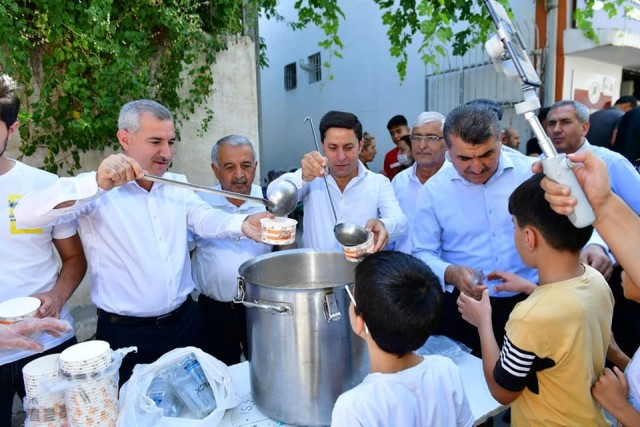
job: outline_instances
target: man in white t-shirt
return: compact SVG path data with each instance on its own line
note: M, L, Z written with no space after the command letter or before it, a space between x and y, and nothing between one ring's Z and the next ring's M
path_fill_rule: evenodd
M271 252L271 246L244 237L237 239L217 239L194 236L195 248L192 254L192 275L196 288L200 292L198 303L202 312L206 342L206 351L228 365L240 363L242 354L247 358L247 333L244 305L233 303L233 299L237 292L238 269L241 264L254 257ZM246 137L239 135L228 135L216 142L211 153L211 167L219 183L214 188L262 198L262 187L253 184L258 163L253 145ZM257 203L209 193L199 193L199 196L213 207L229 213L251 214L265 211L265 207Z
M18 297L35 296L42 301L36 317L54 317L66 320L73 326L73 319L65 303L79 285L86 271L87 264L81 241L76 230L76 223L72 222L54 227L26 228L17 223L13 214L18 200L24 195L43 186L47 186L56 180L56 176L9 158L4 155L10 137L16 133L19 125L17 118L20 104L15 92L17 84L7 75L0 75L0 242L0 262L2 274L0 274L0 302ZM0 353L0 425L11 425L13 399L16 392L20 398L26 396L22 376L22 367L32 360L43 355L27 350L7 350ZM44 334L36 338L46 354L57 353L76 342L74 327L57 336Z
M427 265L413 256L399 252L383 251L366 257L356 268L355 284L349 309L349 317L353 332L365 341L370 359L371 373L356 387L344 393L338 398L332 413L332 427L373 426L436 426L440 427L472 426L474 421L457 367L449 358L436 355L422 357L413 352L423 345L435 329L438 322L443 293L438 278Z

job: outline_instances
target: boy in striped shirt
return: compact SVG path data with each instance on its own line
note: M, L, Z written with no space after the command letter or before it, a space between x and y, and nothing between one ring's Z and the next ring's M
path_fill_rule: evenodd
M458 306L463 318L477 327L480 336L485 379L494 398L502 404L512 404L512 426L542 426L559 425L608 426L601 408L590 395L591 386L603 370L609 341L613 307L613 297L606 281L598 271L580 262L580 251L591 235L593 227L575 228L567 217L552 211L540 186L543 175L538 174L521 184L509 198L509 210L513 217L515 245L524 263L538 270L539 284L527 298L515 306L507 322L504 344L501 350L497 346L491 323L491 304L486 290L479 301L462 294L458 300ZM518 277L506 275L508 284L515 287L526 287Z

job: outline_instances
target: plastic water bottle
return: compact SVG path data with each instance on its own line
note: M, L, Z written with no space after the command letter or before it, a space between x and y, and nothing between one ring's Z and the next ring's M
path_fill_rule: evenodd
M194 355L190 355L177 365L180 365L172 369L170 373L171 384L176 394L196 419L202 419L215 410L216 404L211 387L197 359Z
M163 415L167 417L178 417L184 408L179 399L175 395L172 389L166 380L164 375L154 377L146 393L149 398L153 400L157 407L163 409Z

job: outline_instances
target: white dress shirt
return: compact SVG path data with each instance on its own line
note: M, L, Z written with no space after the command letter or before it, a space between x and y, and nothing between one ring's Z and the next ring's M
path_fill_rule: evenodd
M388 178L367 169L358 161L358 175L350 180L342 193L332 175L326 175L333 203L336 209L338 223L343 222L351 223L364 227L368 219L379 219L383 222L388 233L390 242L402 237L407 231L407 219L399 205L390 182ZM335 237L333 231L336 223L332 211L324 181L321 177L316 178L309 182L303 182L302 177L302 169L284 174L269 185L268 196L275 184L285 179L292 181L298 188L298 200L304 202L303 229L303 247L322 250L343 251Z
M408 232L395 243L394 250L406 253L411 255L412 239L412 225L414 220L415 214L417 196L418 192L423 185L418 178L416 173L417 163L414 163L411 168L406 169L397 174L393 179L391 183L400 206L402 210L408 218Z
M133 181L106 192L97 187L95 171L72 178L59 178L54 185L24 197L14 212L19 225L36 228L48 224L77 220L80 226L86 253L91 265L92 281L91 298L97 307L111 313L142 317L158 316L173 310L182 304L194 288L191 272L187 240L188 231L207 237L226 238L241 238L241 226L246 216L228 214L212 208L191 191L156 182L148 192ZM72 207L54 209L58 204L71 200L77 201ZM165 173L166 178L187 181L183 175Z
M192 256L192 276L197 290L208 297L221 302L231 302L237 291L237 285L238 269L241 264L254 257L271 252L272 246L260 243L245 237L238 239L218 239L195 236L195 250ZM246 201L238 207L233 204L224 196L207 193L199 193L200 197L213 207L231 213L251 214L265 211L264 205L250 201ZM263 198L262 188L254 184L251 188L250 196ZM222 189L219 184L213 188Z

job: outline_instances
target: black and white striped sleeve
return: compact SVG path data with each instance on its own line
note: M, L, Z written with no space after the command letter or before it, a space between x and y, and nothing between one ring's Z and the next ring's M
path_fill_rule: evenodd
M508 390L516 392L524 389L527 384L529 375L532 371L536 356L533 352L526 351L517 347L509 340L508 336L505 335L504 343L501 351L500 358L497 362L493 373L495 381L502 387Z

